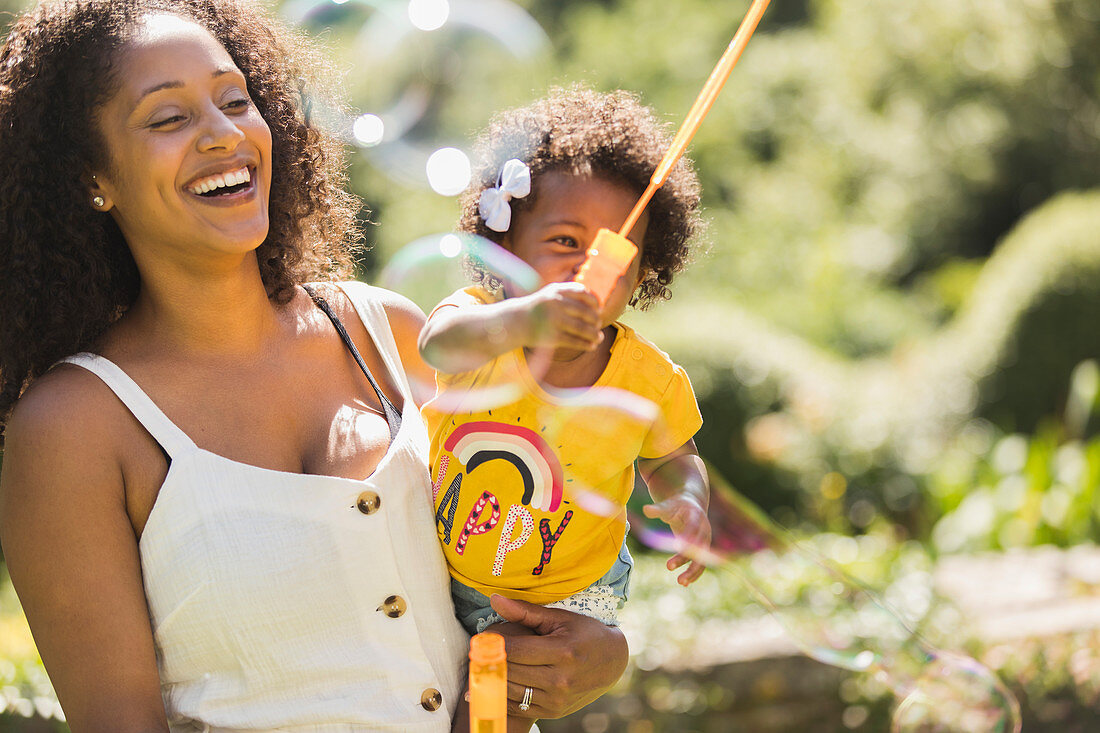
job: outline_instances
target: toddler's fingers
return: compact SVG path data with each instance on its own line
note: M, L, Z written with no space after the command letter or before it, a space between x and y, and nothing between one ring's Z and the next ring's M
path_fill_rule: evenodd
M686 571L678 577L678 583L686 587L699 578L705 570L705 565L697 561L693 561Z
M585 304L571 303L562 308L562 320L570 320L598 330L601 326L601 313L597 306L590 307Z
M558 333L553 345L559 348L567 348L588 351L593 350L600 344L600 336L592 337L588 334L566 331Z
M581 283L573 281L563 284L569 286L562 289L563 294L580 302L583 302L595 308L599 308L599 300L587 287Z
M602 336L601 330L599 326L599 321L594 321L583 318L573 314L565 314L558 320L559 330L567 332L595 341Z
M667 561L666 566L669 571L674 571L691 561L690 556L682 554L676 554Z
M647 505L644 505L642 509L644 515L649 518L660 519L665 515L665 510L663 506L659 504L651 504Z

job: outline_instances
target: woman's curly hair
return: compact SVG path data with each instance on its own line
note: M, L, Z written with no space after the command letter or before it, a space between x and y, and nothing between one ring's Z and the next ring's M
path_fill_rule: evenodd
M533 206L538 197L540 177L549 170L575 175L596 176L623 183L641 195L672 141L667 129L636 96L623 90L603 94L582 87L554 88L550 95L529 105L498 114L478 138L475 150L477 164L471 183L461 198L462 213L457 228L501 243L505 235L487 228L477 207L483 190L497 185L500 172L507 159L518 158L530 167L533 191L526 197L510 201L514 215ZM656 301L669 299L672 277L688 264L690 244L701 227L698 178L687 159L681 159L648 205L649 221L642 248L641 263L645 275L630 304L644 310ZM494 278L475 264L472 273L483 284L493 288Z
M90 347L133 303L141 286L137 267L113 218L92 208L85 182L92 171L109 167L108 152L96 125L97 110L117 89L117 56L149 14L170 13L189 19L208 29L226 49L247 80L248 91L272 133L272 166L268 236L256 251L261 275L269 297L280 304L290 301L296 283L347 276L351 272L353 246L359 239L358 200L343 189L346 177L341 143L310 123L306 89L332 79L320 54L303 38L272 19L254 0L53 0L16 19L0 51L0 434L11 408L27 384L60 358Z

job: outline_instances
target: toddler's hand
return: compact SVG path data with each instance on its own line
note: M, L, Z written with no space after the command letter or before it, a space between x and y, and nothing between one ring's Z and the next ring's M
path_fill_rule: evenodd
M709 550L711 537L711 526L706 512L697 499L689 495L681 494L657 503L644 506L642 511L647 517L660 519L669 525L680 545L680 551L667 561L667 568L673 572L690 561L688 569L679 575L677 582L686 587L700 577L705 569L705 564L698 559L700 552Z
M527 302L530 334L527 347L545 347L591 351L602 341L600 310L598 299L580 283L572 282L550 283L523 299Z

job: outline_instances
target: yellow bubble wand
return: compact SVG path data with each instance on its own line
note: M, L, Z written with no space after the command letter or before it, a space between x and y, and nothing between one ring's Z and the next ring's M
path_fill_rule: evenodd
M619 278L626 272L637 253L637 247L626 238L657 190L663 185L712 106L760 21L771 0L754 0L727 49L719 60L673 140L669 149L651 177L650 182L618 233L603 228L599 230L575 279L595 294L602 304L610 294Z

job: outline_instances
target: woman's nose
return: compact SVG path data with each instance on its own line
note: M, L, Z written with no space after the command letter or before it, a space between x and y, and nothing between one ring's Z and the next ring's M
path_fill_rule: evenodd
M220 109L217 109L207 115L204 122L205 128L199 142L201 149L206 150L223 149L233 151L245 137L244 133L235 122Z

